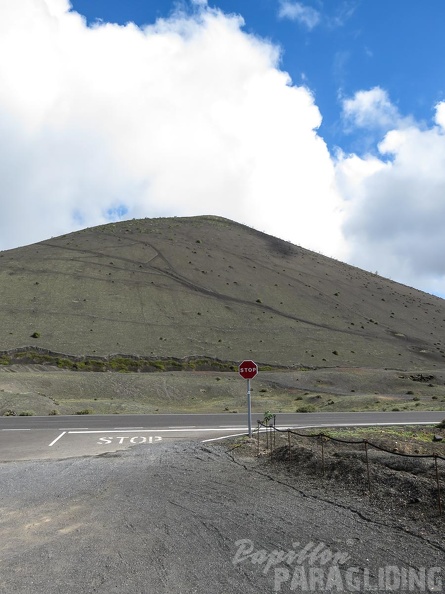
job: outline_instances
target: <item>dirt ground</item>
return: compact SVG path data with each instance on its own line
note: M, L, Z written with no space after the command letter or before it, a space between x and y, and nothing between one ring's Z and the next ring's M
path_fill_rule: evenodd
M222 445L185 442L133 447L129 450L95 457L0 464L0 590L2 594L217 594L310 592L323 593L358 591L426 591L425 574L440 593L444 576L443 522L434 506L434 485L423 471L415 474L412 469L391 469L387 464L373 465L371 497L366 490L361 457L341 455L341 466L329 467L324 479L314 462L315 450L294 445L291 465L285 459L285 448L272 462L263 447L262 456L255 455L255 439ZM409 483L418 489L409 496L421 501L401 504L394 494ZM385 476L379 484L375 477ZM404 576L409 578L402 590Z

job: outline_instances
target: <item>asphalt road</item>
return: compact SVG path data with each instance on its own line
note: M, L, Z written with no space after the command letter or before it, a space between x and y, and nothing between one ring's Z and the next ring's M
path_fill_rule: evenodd
M168 441L189 440L204 441L247 432L247 414L205 414L113 415L26 417L0 417L0 461L27 460L53 458L59 459L90 455L97 455L124 449L139 444L145 444L155 446ZM310 427L389 424L437 423L445 417L445 410L434 412L387 412L278 414L276 418L277 427ZM252 415L253 427L256 427L257 415Z
M64 416L0 417L0 429L50 429L86 427L100 429L109 429L115 427L141 427L147 429L163 429L173 427L183 428L193 426L199 428L237 427L243 430L247 430L247 414L239 413L220 413L216 414L167 414L145 415L76 415ZM362 412L346 413L280 413L276 415L276 421L278 425L287 427L320 426L330 426L390 423L389 424L433 423L441 421L445 415L445 411L421 411L417 412ZM254 426L261 416L253 412L252 421Z

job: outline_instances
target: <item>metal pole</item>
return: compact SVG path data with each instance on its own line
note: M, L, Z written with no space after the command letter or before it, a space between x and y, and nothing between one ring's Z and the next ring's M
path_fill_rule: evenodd
M250 379L247 379L247 398L248 418L248 436L252 438L252 434L251 413L251 390Z
M368 444L367 440L364 440L365 449L366 457L367 477L368 486L368 490L369 496L371 493L370 472L369 466L368 449Z
M324 435L322 434L320 434L321 445L322 457L322 470L323 478L325 475L325 468L324 449Z
M438 501L439 515L442 516L442 515L441 494L438 468L437 460L437 456L435 453L434 457L435 461L435 468L437 487L437 497Z

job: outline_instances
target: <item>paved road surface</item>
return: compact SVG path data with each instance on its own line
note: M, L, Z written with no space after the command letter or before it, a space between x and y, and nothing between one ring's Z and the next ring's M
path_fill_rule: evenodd
M170 414L148 415L108 415L28 417L0 417L0 461L72 457L88 455L96 455L127 448L139 444L158 445L162 442L194 439L201 441L247 432L247 418L245 414L232 414L196 414L188 415ZM445 417L445 411L412 413L394 412L278 414L276 420L277 425L281 427L319 427L326 426L425 423L437 423ZM253 415L253 426L256 427L257 416Z

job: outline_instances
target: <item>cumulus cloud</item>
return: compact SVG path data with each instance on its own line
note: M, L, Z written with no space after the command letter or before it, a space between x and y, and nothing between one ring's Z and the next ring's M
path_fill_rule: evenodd
M320 23L321 17L320 13L315 9L300 2L292 2L288 0L281 0L278 15L281 18L286 18L300 23L306 26L310 30L311 30Z
M387 92L379 87L375 87L369 90L361 90L355 93L354 97L345 99L342 106L343 110L343 116L347 123L355 128L374 128L388 130L395 125L401 125L403 121L397 109L391 102Z
M88 27L84 19L73 11L66 0L23 0L0 4L0 200L3 215L0 220L0 250L25 244L79 228L99 224L115 218L210 214L226 216L304 246L340 257L344 250L340 224L340 198L335 188L335 170L324 140L316 133L322 119L309 89L292 85L288 75L279 69L279 48L244 32L242 18L208 8L204 0L195 0L193 14L178 11L172 16L141 29L131 23L125 26L103 23Z
M370 126L375 122L389 126L388 114L393 114L395 127L387 132L378 147L379 154L375 156L339 155L337 163L337 179L341 193L346 201L344 231L349 248L349 260L361 267L370 270L377 270L382 274L403 282L445 295L445 263L443 256L445 249L445 236L443 225L445 218L445 103L437 104L434 125L417 124L399 117L395 108L388 101L386 94L376 93L364 94L353 105L352 113L358 114L358 124L366 126L370 112L376 115L368 121ZM377 97L377 101L366 101Z

